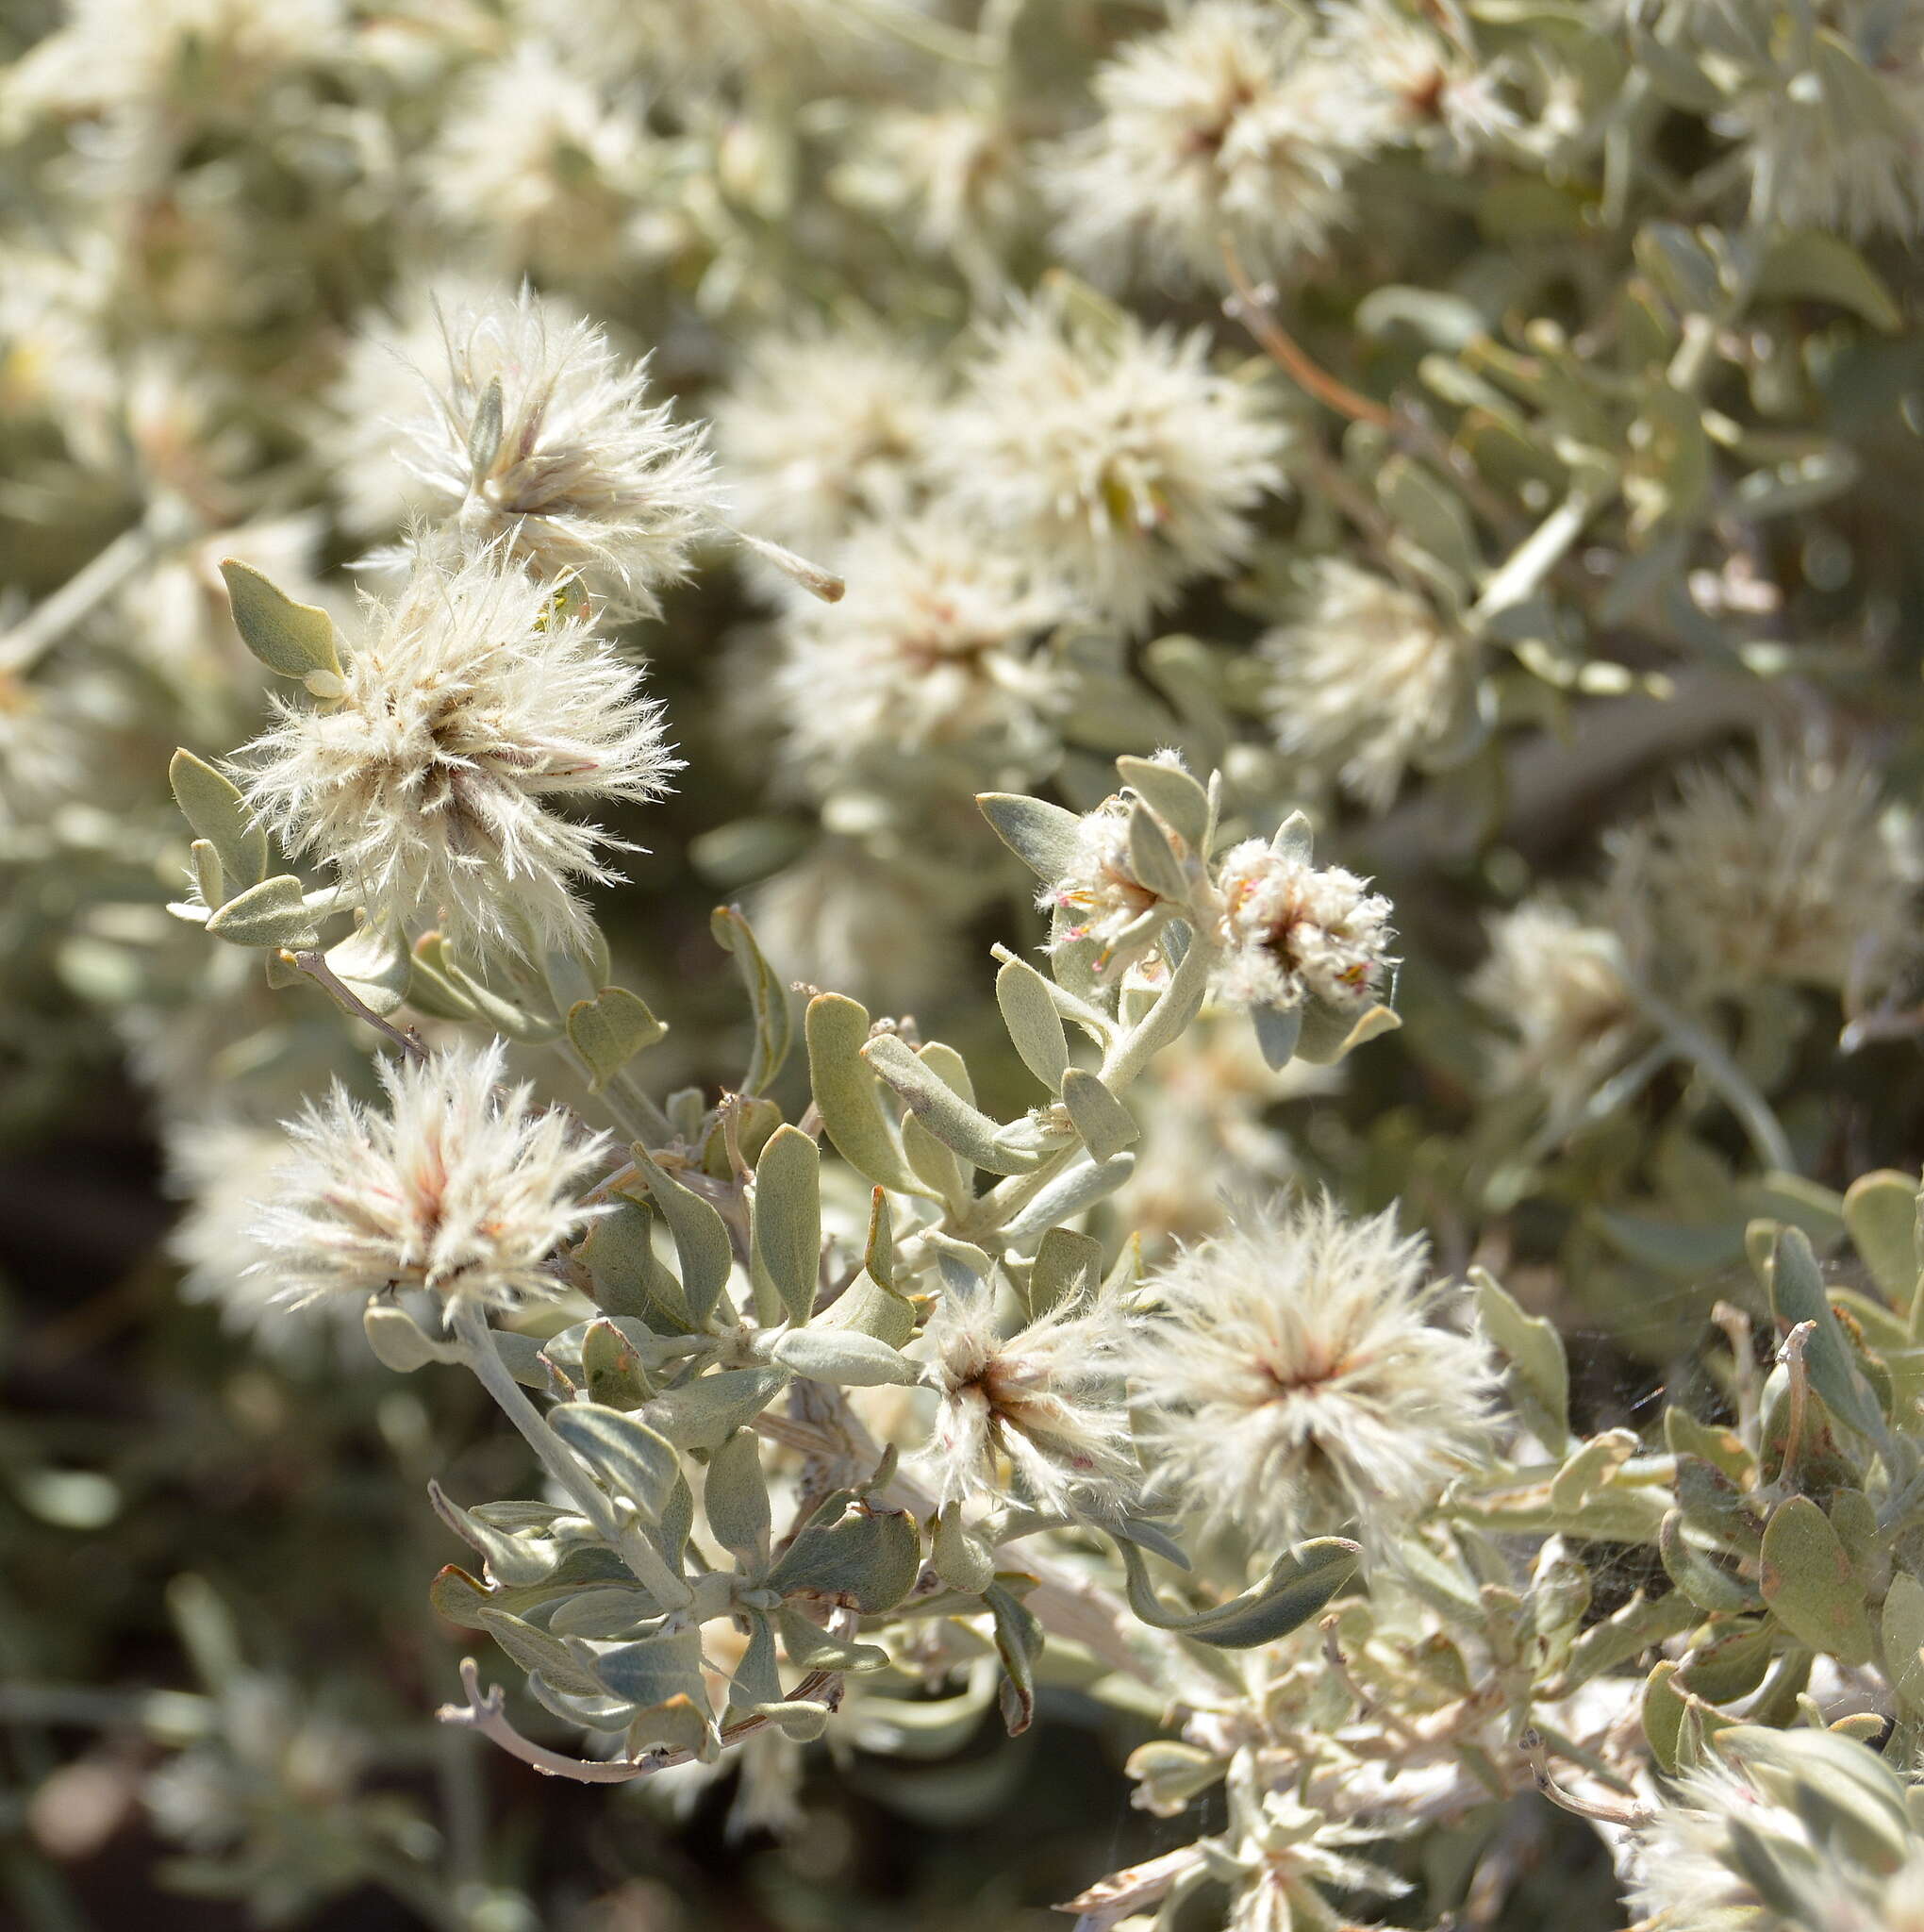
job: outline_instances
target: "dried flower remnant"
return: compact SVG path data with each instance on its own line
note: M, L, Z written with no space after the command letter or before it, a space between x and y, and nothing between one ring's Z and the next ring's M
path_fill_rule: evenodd
M703 426L675 422L670 404L649 405L647 359L624 368L601 329L585 321L559 322L529 288L516 298L450 313L446 322L444 375L431 378L429 408L401 427L404 458L428 491L430 507L451 521L471 551L499 543L536 576L551 584L575 575L621 615L655 614L657 589L687 577L692 545L714 525L715 483Z
M976 743L1022 769L1037 761L1054 681L1036 646L1064 612L1061 595L948 517L937 511L907 522L867 525L836 558L853 588L844 601L832 606L797 598L778 625L784 658L773 681L777 713L788 723L788 755L815 774L831 779L845 760L865 751L911 755Z
M1288 623L1267 633L1260 647L1271 672L1264 697L1277 744L1286 753L1301 754L1335 772L1346 791L1376 811L1386 810L1409 765L1448 741L1461 722L1476 656L1475 645L1442 619L1425 599L1375 574L1333 557L1308 566L1301 607Z
M1292 5L1258 5L1247 0L1202 0L1165 29L1137 39L1099 71L1092 85L1102 118L1042 155L1044 191L1059 213L1056 241L1069 258L1107 280L1120 280L1138 261L1161 277L1190 283L1220 284L1225 234L1254 273L1272 274L1319 250L1352 216L1343 174L1359 155L1361 121L1347 71L1319 57L1315 15Z
M531 1086L503 1087L505 1050L498 1041L483 1048L453 1047L422 1061L382 1061L379 1071L387 1107L375 1111L339 1086L287 1126L294 1151L252 1226L258 1269L277 1299L294 1307L336 1294L367 1295L395 1288L423 1288L442 1299L450 1321L458 1299L508 1308L556 1298L565 1291L546 1264L558 1247L586 1229L598 1212L577 1198L583 1183L605 1160L607 1137L583 1138L564 1108L536 1107Z
M969 1295L945 1294L928 1324L929 1378L940 1396L929 1443L919 1457L944 1506L1003 1491L998 1461L1005 1457L1019 1483L1039 1507L1070 1514L1111 1511L1130 1496L1139 1476L1114 1358L1120 1320L1111 1308L1055 1308L1009 1337L1001 1336L993 1291L985 1287Z
M657 704L640 694L641 677L577 614L564 613L554 595L489 550L455 568L423 562L394 603L368 602L365 639L347 659L339 698L305 706L276 699L277 720L237 756L236 771L250 804L296 850L330 864L382 928L406 933L425 919L440 921L453 943L478 953L527 954L530 938L565 945L584 936L587 916L572 887L614 877L598 853L619 841L549 808L559 795L647 800L660 796L678 762L669 756Z
M1194 577L1222 574L1245 555L1253 540L1252 516L1265 493L1281 488L1287 434L1259 388L1231 379L1210 368L1207 336L1150 329L1120 313L1103 326L1070 320L1057 303L1041 302L990 334L987 355L971 373L968 402L954 412L940 468L954 504L1041 571L1056 574L1089 612L1137 632Z
M1126 1361L1147 1463L1184 1507L1219 1524L1239 1526L1260 1549L1280 1548L1306 1534L1354 1524L1381 1533L1417 1514L1485 1443L1498 1369L1483 1340L1438 1324L1449 1291L1425 1284L1428 1250L1421 1237L1400 1235L1393 1211L1352 1221L1325 1198L1242 1211L1232 1229L1183 1253L1150 1277L1145 1296L1162 1310L1131 1342Z
M1874 773L1861 761L1814 755L1770 740L1755 758L1686 772L1675 799L1609 840L1612 863L1601 902L1634 962L1662 962L1695 999L1741 994L1771 981L1843 991L1867 973L1889 973L1916 942L1915 832L1909 820L1887 809Z
M1315 1000L1342 1012L1358 1013L1370 1002L1394 959L1389 953L1391 904L1385 896L1368 891L1368 882L1340 867L1317 868L1307 858L1260 840L1248 840L1232 848L1222 860L1217 882L1221 907L1219 933L1224 953L1214 981L1219 996L1235 1005L1290 1011Z

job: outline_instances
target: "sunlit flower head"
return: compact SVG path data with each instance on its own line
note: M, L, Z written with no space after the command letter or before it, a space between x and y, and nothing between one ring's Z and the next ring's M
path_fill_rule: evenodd
M662 169L660 144L648 133L643 102L611 92L598 77L603 70L585 59L569 60L544 39L531 38L517 44L504 58L474 67L454 92L436 142L420 161L427 198L441 220L478 236L494 266L511 275L532 271L561 277L614 268L630 250L639 213Z
M1621 944L1610 931L1585 923L1576 910L1542 892L1487 920L1489 952L1466 989L1505 1035L1493 1053L1490 1075L1497 1088L1544 1093L1557 1110L1577 1103L1625 1058L1639 1030L1639 1015L1623 979Z
M832 775L849 758L877 751L914 757L933 749L977 745L987 755L1034 760L1055 682L1037 645L1063 613L1062 596L1000 550L938 511L910 521L866 526L836 557L852 588L837 605L797 599L778 625L783 656L772 696L787 727L788 754L804 766Z
M1055 240L1071 260L1106 279L1120 279L1136 264L1180 283L1224 281L1223 240L1229 237L1251 274L1269 275L1318 250L1352 215L1343 175L1370 134L1348 72L1321 55L1314 12L1286 4L1258 5L1254 0L1201 0L1166 27L1134 41L1098 71L1092 85L1101 118L1043 154L1039 166L1045 193L1059 212Z
M393 602L367 602L364 637L346 658L340 696L312 703L276 701L276 721L237 757L237 774L250 803L294 851L324 860L358 895L377 926L405 933L437 921L454 944L479 953L526 953L534 941L564 945L582 937L587 916L573 887L613 878L600 852L620 842L553 809L562 797L646 800L660 796L673 769L656 703L641 695L641 674L544 589L488 551L456 568L423 563Z
M990 334L987 354L971 373L969 403L955 411L942 452L942 469L956 505L1040 569L1055 572L1092 614L1138 631L1195 576L1220 575L1240 560L1253 540L1252 517L1265 494L1281 487L1286 431L1263 389L1219 375L1210 365L1205 333L1179 336L1119 316L1109 327L1071 321L1059 304L1040 302Z
M1839 990L1889 972L1916 942L1915 832L1908 819L1888 811L1874 773L1857 758L1816 756L1770 740L1755 758L1686 772L1675 799L1608 839L1612 863L1602 903L1636 962L1662 964L1665 979L1700 997L1739 992L1771 981Z
M752 342L727 391L713 406L715 440L729 467L738 511L745 525L805 555L831 554L865 520L884 521L915 510L926 494L930 456L938 436L945 384L929 361L873 325L827 332L766 334Z
M422 1061L388 1060L379 1067L386 1107L367 1108L339 1086L286 1127L294 1150L258 1208L252 1232L258 1272L274 1298L294 1306L339 1294L368 1295L394 1287L425 1289L451 1308L458 1298L508 1308L558 1297L565 1288L546 1265L558 1247L581 1233L597 1214L577 1198L584 1182L605 1160L607 1137L584 1138L562 1108L537 1108L530 1085L505 1087L504 1047L497 1041L483 1048L455 1046Z
M1052 914L1054 926L1051 951L1087 941L1094 946L1093 970L1117 984L1134 967L1152 958L1169 921L1182 918L1192 924L1214 905L1199 856L1180 843L1180 836L1162 828L1189 889L1181 898L1167 896L1143 879L1131 850L1130 821L1136 808L1129 793L1118 793L1080 818L1068 868L1040 890L1036 902L1039 909Z
M1307 859L1257 839L1234 846L1222 860L1216 883L1222 907L1219 936L1225 951L1214 982L1219 995L1234 1005L1290 1009L1315 999L1340 1010L1359 1010L1374 998L1393 959L1390 901L1368 891L1368 882L1339 867L1317 867Z
M1459 731L1477 651L1424 597L1340 558L1320 558L1306 570L1299 608L1288 623L1268 633L1260 647L1271 670L1265 700L1277 744L1286 753L1302 755L1335 774L1348 792L1378 811L1387 808L1409 764Z
M429 391L413 416L395 426L404 459L424 486L430 510L450 522L472 549L499 542L534 575L551 584L572 575L621 615L655 613L657 589L687 577L692 544L712 526L716 491L704 427L675 421L671 404L649 405L647 358L625 366L599 328L585 321L562 322L526 287L519 296L448 313L442 366L428 373Z
M1138 1473L1113 1358L1119 1318L1108 1307L1054 1309L1008 1337L1001 1336L993 1293L985 1288L970 1295L945 1294L927 1326L928 1377L940 1396L929 1444L918 1457L944 1505L1004 1492L999 1464L1005 1458L1018 1483L1040 1507L1074 1514L1112 1510L1131 1494Z
M1232 1229L1183 1253L1151 1276L1146 1293L1162 1310L1131 1342L1127 1364L1147 1467L1182 1507L1216 1524L1239 1525L1259 1546L1279 1548L1305 1534L1358 1524L1368 1532L1417 1514L1484 1445L1499 1372L1482 1339L1440 1324L1450 1291L1427 1285L1427 1248L1421 1237L1399 1234L1393 1210L1352 1221L1326 1199L1244 1209Z

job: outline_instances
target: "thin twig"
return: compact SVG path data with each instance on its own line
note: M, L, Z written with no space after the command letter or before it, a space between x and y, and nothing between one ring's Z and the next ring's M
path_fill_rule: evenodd
M429 1057L428 1051L418 1036L396 1027L367 1007L334 973L318 948L282 954L294 968L312 979L350 1016L359 1019L397 1043L409 1058L423 1064Z
M1260 291L1252 285L1232 240L1224 234L1220 244L1234 297L1224 305L1225 312L1241 323L1262 348L1306 391L1340 415L1387 431L1395 428L1395 415L1388 408L1354 391L1317 364L1290 336Z

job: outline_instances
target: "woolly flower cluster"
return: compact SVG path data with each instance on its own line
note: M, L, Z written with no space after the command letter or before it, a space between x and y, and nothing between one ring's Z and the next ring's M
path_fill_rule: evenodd
M1253 0L1201 0L1164 29L1133 42L1099 71L1092 85L1100 119L1043 154L1041 185L1059 215L1054 239L1068 258L1110 282L1138 268L1183 286L1222 282L1226 242L1253 275L1276 274L1318 254L1354 216L1346 175L1385 146L1414 142L1445 161L1460 161L1515 125L1490 74L1450 45L1431 25L1388 4L1336 5L1325 10Z
M406 933L424 919L438 920L453 943L478 953L528 954L532 941L562 945L583 939L588 920L572 884L613 878L597 848L617 843L592 826L557 816L549 802L563 795L643 800L659 796L677 762L668 754L657 705L640 694L641 676L547 589L510 568L493 548L456 567L423 561L393 603L368 602L365 638L347 658L339 697L307 706L276 700L277 721L237 756L237 771L250 806L296 850L326 860L383 930Z
M1220 933L1227 949L1216 979L1219 995L1239 1006L1292 1010L1314 999L1341 1010L1360 1008L1375 993L1389 958L1391 902L1368 891L1366 882L1341 867L1316 868L1306 858L1256 839L1233 846L1221 862L1217 884L1221 902Z
M1205 333L1177 336L1120 314L1102 323L1073 321L1057 303L1037 303L990 334L987 356L971 370L967 408L957 410L939 458L942 478L957 509L1042 570L1053 572L1088 610L1138 632L1195 577L1220 575L1247 555L1252 537L1249 516L1264 494L1281 487L1286 433L1261 391L1212 370Z
M1308 566L1300 609L1290 622L1268 633L1260 645L1271 673L1265 699L1278 747L1335 770L1346 791L1376 811L1386 809L1410 764L1449 739L1461 711L1477 655L1472 644L1440 618L1424 597L1341 558L1326 558Z
M336 1085L325 1103L311 1103L288 1128L294 1153L253 1226L257 1268L278 1299L296 1306L326 1296L420 1288L440 1296L450 1315L460 1298L506 1308L557 1296L562 1287L545 1264L558 1247L583 1231L600 1210L581 1205L578 1189L604 1160L607 1138L581 1138L565 1109L535 1108L531 1086L503 1087L505 1052L498 1040L484 1048L452 1048L423 1061L383 1061L379 1070L387 1108L374 1112Z
M1257 1546L1281 1548L1305 1534L1357 1523L1373 1531L1414 1517L1485 1444L1499 1369L1481 1337L1441 1325L1451 1294L1426 1283L1427 1247L1420 1237L1400 1235L1393 1211L1352 1221L1325 1198L1243 1211L1234 1228L1183 1253L1151 1278L1144 1298L1161 1312L1130 1342L1125 1363L1144 1441L1144 1463L1181 1507L1218 1525L1240 1527Z
M1871 973L1889 971L1911 940L1916 870L1915 835L1907 823L1887 820L1877 778L1865 764L1796 751L1782 741L1768 741L1757 758L1686 773L1676 799L1615 837L1605 900L1635 958L1675 960L1670 969L1695 997L1742 993L1771 981L1843 990Z
M1139 1477L1115 1362L1120 1325L1112 1308L1053 1308L1007 1338L1002 1335L993 1293L985 1288L970 1295L945 1294L925 1330L931 1378L940 1396L929 1445L921 1456L944 1506L1003 1492L999 1463L1005 1459L1021 1488L1040 1507L1069 1515L1112 1511L1131 1496Z
M1924 1932L1924 1844L1908 1815L1903 1786L1872 1752L1833 1732L1735 1727L1714 1740L1720 1756L1681 1777L1674 1798L1662 1806L1634 1846L1632 1903L1650 1932Z
M565 320L525 287L516 300L461 308L445 319L446 377L431 382L425 407L396 429L404 459L423 487L426 509L450 521L471 551L500 544L541 581L578 576L619 615L656 614L656 590L687 576L691 547L714 524L715 489L704 426L674 422L671 405L648 405L648 358L624 368L601 330L586 321Z
M852 589L836 607L798 599L780 624L785 651L771 693L788 723L788 750L804 767L826 772L868 748L920 753L966 741L988 741L1027 764L1039 715L1049 705L1053 678L1035 647L1063 614L1061 596L1020 565L985 548L942 512L864 527L837 555Z

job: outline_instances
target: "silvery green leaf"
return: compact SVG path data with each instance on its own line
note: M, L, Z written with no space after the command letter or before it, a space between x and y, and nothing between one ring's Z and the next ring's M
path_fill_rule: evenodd
M639 1711L626 1728L624 1753L631 1760L655 1750L672 1753L686 1751L700 1761L710 1764L719 1758L722 1748L713 1715L704 1693L699 1695L681 1693Z
M1063 1103L1079 1136L1096 1163L1105 1162L1139 1138L1139 1128L1124 1104L1112 1093L1097 1074L1072 1067L1065 1074L1062 1088Z
M993 1554L981 1538L963 1525L959 1506L951 1504L939 1511L934 1520L930 1559L937 1575L954 1590L980 1596L994 1581L995 1568Z
M1281 857L1305 865L1312 862L1314 852L1314 831L1310 821L1304 813L1295 809L1283 821L1271 838L1271 849Z
M1314 1064L1333 1064L1369 1041L1402 1026L1400 1015L1385 1006L1371 1007L1359 1015L1339 1011L1313 999L1302 1008L1302 1030L1295 1049L1295 1057Z
M1616 1669L1700 1622L1701 1613L1682 1591L1673 1590L1657 1598L1647 1597L1640 1591L1616 1612L1587 1628L1573 1645L1563 1674L1574 1686Z
M1138 800L1131 806L1126 824L1131 871L1138 882L1158 898L1177 905L1188 896L1189 882L1164 829L1147 805Z
M915 1384L920 1378L920 1368L888 1343L858 1330L818 1325L788 1332L776 1339L771 1351L773 1361L805 1378L835 1385L859 1387Z
M771 1613L789 1663L803 1671L832 1670L852 1674L865 1673L885 1667L888 1661L887 1652L878 1646L840 1639L820 1627L793 1608L785 1606Z
M315 678L316 695L339 695L340 668L332 621L323 609L292 601L259 572L237 559L227 558L220 566L229 592L237 628L253 655L276 674L305 681Z
M502 382L498 375L490 378L475 410L470 426L468 451L472 476L478 480L485 477L493 465L500 452L504 426L504 402Z
M1816 228L1782 234L1769 245L1753 284L1753 295L1759 299L1821 300L1845 308L1883 332L1896 334L1902 326L1902 313L1886 285L1857 249L1840 235Z
M453 1503L432 1480L428 1487L429 1499L436 1511L456 1534L482 1555L491 1575L503 1585L522 1586L537 1584L554 1574L561 1558L561 1552L554 1541L543 1537L508 1534L482 1521L479 1517Z
M1816 1502L1807 1496L1794 1495L1774 1508L1765 1531L1760 1582L1763 1597L1779 1622L1799 1641L1852 1668L1868 1663L1873 1650L1863 1586L1837 1533Z
M1484 564L1474 527L1459 496L1426 467L1402 456L1392 456L1376 474L1377 497L1397 527L1398 536L1423 553L1446 573L1460 595L1477 582Z
M1752 471L1738 479L1732 491L1733 508L1744 516L1759 519L1801 513L1833 500L1854 487L1862 473L1858 458L1843 444L1826 444Z
M1005 1589L992 1583L982 1592L993 1617L996 1646L1003 1673L999 1690L1000 1707L1007 1734L1014 1737L1027 1730L1033 1719L1036 1699L1035 1669L1044 1648L1044 1634L1039 1620Z
M438 938L430 941L417 941L414 951L416 969L426 966L451 987L456 998L466 1003L473 1014L503 1037L527 1045L556 1038L562 1027L555 1016L506 996L489 986L456 958L452 949Z
M765 1615L751 1618L749 1642L737 1665L729 1686L728 1704L730 1717L752 1715L785 1701L777 1660L774 1631Z
M499 1608L488 1607L477 1612L483 1626L525 1673L539 1673L546 1682L566 1695L598 1699L605 1694L604 1687L588 1665L577 1659L567 1643L522 1619Z
M1026 962L1012 958L1001 966L996 978L996 997L1009 1037L1024 1065L1052 1093L1060 1093L1063 1074L1070 1063L1066 1032L1048 980Z
M682 1287L691 1321L698 1329L705 1326L726 1287L733 1266L733 1249L726 1224L712 1205L669 1175L639 1146L632 1156L654 1203L666 1221L677 1253Z
M1899 1701L1913 1716L1924 1714L1924 1584L1901 1570L1894 1575L1882 1610L1883 1647L1893 1687Z
M636 1055L660 1041L669 1030L637 995L621 987L604 987L594 998L575 1001L568 1009L566 1026L569 1039L589 1070L591 1090L597 1091Z
M704 1494L706 1519L714 1537L745 1565L758 1565L766 1560L771 1520L767 1483L754 1430L740 1427L730 1434L708 1458Z
M231 885L241 890L260 882L269 874L266 834L249 811L238 788L221 773L183 748L175 752L169 767L170 787L182 812L197 835L210 843L218 853L224 876Z
M653 1399L646 1407L647 1422L676 1446L687 1449L714 1450L737 1428L752 1423L788 1381L788 1373L775 1369L744 1368L703 1374Z
M787 1059L793 1039L793 1011L788 986L771 970L762 954L750 923L738 906L717 908L711 917L711 931L718 944L734 956L751 1004L755 1024L755 1046L740 1090L752 1095L764 1092Z
M1561 1453L1568 1438L1568 1368L1562 1339L1551 1322L1527 1314L1485 1269L1471 1269L1469 1278L1476 1291L1479 1321L1511 1366L1510 1387L1526 1422L1552 1453Z
M1132 1542L1119 1540L1117 1546L1125 1565L1129 1604L1136 1616L1147 1624L1222 1648L1250 1648L1271 1642L1317 1616L1354 1574L1361 1557L1360 1545L1343 1539L1326 1538L1310 1541L1279 1557L1264 1579L1232 1601L1191 1613L1170 1615L1156 1599L1142 1558Z
M1080 819L1073 813L1031 796L990 792L977 795L977 803L993 828L1010 849L1046 881L1053 883L1073 869Z
M1301 1006L1285 1008L1268 1005L1252 1008L1251 1014L1259 1047L1266 1064L1273 1071L1280 1071L1287 1065L1294 1055L1303 1031L1303 1011Z
M1826 1294L1809 1238L1798 1227L1786 1227L1778 1237L1771 1274L1770 1297L1775 1318L1786 1330L1808 1321L1814 1324L1805 1357L1812 1385L1836 1420L1877 1441L1886 1435L1883 1413L1854 1357Z
M755 1166L752 1208L752 1275L764 1325L780 1319L777 1307L794 1324L807 1323L819 1287L821 1249L819 1152L813 1140L795 1126L784 1124L770 1137ZM775 1308L763 1306L772 1299Z
M706 1699L702 1677L699 1630L692 1625L630 1641L597 1647L590 1653L584 1644L582 1653L599 1680L596 1687L637 1706L652 1707L683 1695L705 1709Z
M590 1403L624 1410L637 1407L655 1392L639 1352L616 1324L605 1318L589 1323L581 1342L581 1370Z
M830 1141L847 1161L870 1181L896 1192L923 1195L931 1191L911 1170L881 1108L876 1075L861 1055L870 1036L870 1015L857 1002L834 993L821 993L810 1001L804 1018L812 1093Z
M627 1497L646 1520L658 1522L680 1467L674 1446L635 1414L586 1402L559 1404L548 1413L548 1424L553 1433L583 1460L609 1493Z
M1844 1194L1843 1214L1853 1243L1883 1293L1897 1310L1907 1315L1916 1296L1924 1257L1920 1257L1918 1238L1919 1188L1916 1176L1883 1169L1859 1177Z
M1462 297L1425 288L1391 284L1374 290L1358 303L1354 314L1355 325L1367 336L1383 337L1398 325L1411 329L1434 349L1455 350L1488 331L1482 314L1474 305Z
M768 1586L785 1594L804 1591L851 1605L865 1614L879 1614L900 1603L913 1587L921 1568L920 1541L914 1518L906 1512L878 1507L845 1491L829 1498L800 1532L768 1574Z
M1725 299L1718 263L1694 233L1677 224L1651 221L1639 229L1633 244L1637 262L1683 314L1714 315L1723 308Z
M190 845L191 862L195 883L205 908L210 909L223 904L229 896L225 889L224 869L217 851L210 841L196 838Z
M373 1353L382 1365L396 1373L411 1373L430 1362L460 1360L459 1352L427 1336L406 1311L390 1303L371 1301L363 1312L364 1331Z
M1159 1817L1173 1817L1186 1808L1200 1793L1223 1780L1230 1760L1199 1747L1171 1739L1157 1739L1138 1747L1128 1757L1125 1768L1130 1778L1137 1785L1139 1794L1134 1801Z
M207 931L228 942L246 947L270 947L296 952L316 948L320 942L314 918L307 906L301 881L290 874L260 880L214 911L207 921Z
M693 1326L681 1286L656 1257L653 1242L654 1212L634 1201L623 1199L616 1202L613 1211L596 1218L578 1252L590 1275L596 1303L610 1315L630 1316L684 1333Z
M642 1625L655 1623L662 1613L650 1592L631 1585L615 1584L580 1590L560 1601L545 1619L550 1634L562 1638L581 1637L596 1642L632 1638Z
M866 1268L858 1273L834 1303L812 1322L809 1333L821 1330L841 1331L873 1337L897 1350L906 1343L915 1332L916 1315L912 1303L876 1280Z
M1659 1534L1659 1552L1666 1572L1676 1588L1706 1613L1737 1613L1759 1608L1763 1600L1756 1589L1689 1540L1682 1511L1673 1509L1666 1514Z
M387 1018L404 1005L412 976L413 961L404 940L357 914L356 930L329 949L324 957L329 971L377 1017Z
M1202 857L1211 819L1207 790L1188 771L1172 763L1126 756L1116 760L1120 776L1186 844L1192 855Z
M1094 1293L1101 1282L1103 1245L1090 1236L1052 1224L1043 1235L1027 1276L1027 1307L1032 1320L1055 1307ZM1093 1163L1086 1163L1093 1174Z
M997 1145L998 1124L965 1101L926 1062L926 1052L920 1057L896 1034L883 1034L866 1042L861 1057L902 1096L916 1122L943 1145L983 1169L1004 1175L1027 1173L1038 1163L1037 1155L1015 1153Z
M891 1291L894 1288L894 1241L893 1227L886 1190L878 1186L871 1191L870 1223L864 1247L864 1268L878 1284Z

